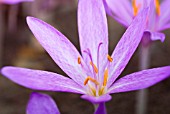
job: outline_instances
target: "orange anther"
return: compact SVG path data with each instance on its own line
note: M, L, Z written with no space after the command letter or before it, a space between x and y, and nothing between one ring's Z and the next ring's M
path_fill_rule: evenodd
M132 0L132 4L134 16L136 16L138 13L140 6L140 5L141 4L137 5L136 0Z
M94 83L94 84L99 85L99 82L98 81L94 79L89 76L85 79L84 84L85 86L87 84L89 80Z
M111 62L113 61L113 57L112 59L110 55L107 55L108 60Z
M81 64L81 59L82 58L78 57L78 64Z
M108 78L108 69L106 69L104 73L103 87L104 86L106 86Z
M159 0L155 0L156 13L157 13L159 17L161 12L160 9L160 4Z
M96 74L98 73L98 69L95 64L94 65L91 61L90 64L90 66L91 64Z

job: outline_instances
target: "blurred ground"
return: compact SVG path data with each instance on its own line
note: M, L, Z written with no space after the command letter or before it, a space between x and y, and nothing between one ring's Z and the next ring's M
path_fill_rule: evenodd
M4 47L3 52L3 56L2 62L3 66L12 65L30 68L38 69L42 69L59 73L64 74L53 61L44 50L40 46L36 47L38 43L32 39L34 39L25 22L25 14L23 17L19 16L19 21L18 30L10 35L7 31L4 36L4 41L3 45ZM0 114L24 114L29 97L29 94L34 90L27 89L16 84L5 78L1 76L0 79ZM148 89L149 93L148 110L148 114L169 114L170 112L169 104L170 100L170 78L169 78L153 86ZM62 114L93 114L93 105L88 102L81 99L79 95L67 93L45 92L51 95L55 100ZM71 9L73 10L65 11L57 10L47 22L54 26L70 39L71 42L79 49L78 39L77 24L77 20L76 8ZM133 92L112 94L112 100L106 103L108 114L135 114L136 96L136 91ZM161 66L170 65L170 30L165 31L166 39L164 43L157 41L152 44L151 55L151 67L157 67ZM125 29L115 21L109 17L108 19L109 25L109 29L110 53L112 52L116 44L119 40L123 33ZM139 55L137 50L122 75L123 76L129 73L133 72L138 71L138 59Z

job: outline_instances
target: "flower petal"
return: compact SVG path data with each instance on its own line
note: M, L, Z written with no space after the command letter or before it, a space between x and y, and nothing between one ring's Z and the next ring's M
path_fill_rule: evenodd
M166 25L170 20L170 9L169 8L170 0L163 0L160 6L160 8L161 14L159 20L160 18L159 23L160 23L159 27L161 30L162 26L164 28L163 26L167 26Z
M60 114L60 113L57 106L53 100L49 95L42 94L34 92L31 94L31 96L29 102L27 106L27 113L25 114Z
M9 5L16 4L17 4L21 2L31 2L35 0L3 0L1 1L0 2L0 3L11 4Z
M108 14L114 18L119 22L127 27L129 26L133 19L133 13L132 9L131 4L128 0L103 0L105 4L106 12L107 10Z
M108 93L113 93L124 92L136 90L143 89L151 86L161 81L169 76L170 76L170 66L165 66L167 67L162 67L156 68L145 70L138 72L130 74L116 81L108 91L110 92Z
M155 41L156 40L161 40L159 41L164 42L165 38L165 34L158 32L151 32L151 40Z
M149 8L145 9L138 14L126 31L119 42L118 43L113 53L112 54L113 61L110 65L110 70L108 82L108 87L110 86L121 73L129 61L131 57L135 51L141 40L145 27L147 14L148 14L148 9Z
M38 19L31 17L27 17L27 22L29 26L29 27L37 39L40 43L45 49L57 64L66 74L78 83L78 84L83 85L85 78L87 77L85 72L81 65L77 63L78 57L82 57L81 56L77 50L71 42L62 34L54 28L46 23ZM83 62L82 58L81 61Z
M97 97L92 96L85 94L86 95L82 95L81 98L89 101L93 103L93 104L97 104L103 102L105 102L111 100L112 97L108 94L105 94L101 96Z
M106 111L105 103L103 102L101 103L100 103L95 113L96 114L107 114Z
M20 85L24 86L28 88L39 90L44 90L57 91L70 92L83 94L84 92L81 87L72 80L68 78L55 73L45 71L37 70L25 69L27 68L12 67L8 66L10 67L3 67L1 71L1 73L11 80Z
M78 7L78 25L80 42L81 50L82 54L84 59L87 64L90 64L90 58L88 54L83 51L88 51L90 54L92 58L93 63L98 67L100 66L99 72L101 72L102 69L104 69L104 65L105 65L107 61L108 47L108 33L107 20L106 16L105 11L102 0L79 0ZM98 54L98 50L99 48L99 52Z

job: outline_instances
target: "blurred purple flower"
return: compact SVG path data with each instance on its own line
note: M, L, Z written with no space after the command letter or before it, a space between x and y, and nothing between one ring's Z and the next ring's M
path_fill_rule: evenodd
M49 95L37 93L35 92L34 91L31 95L29 102L28 102L26 114L60 114L60 113L57 106L53 100Z
M136 15L146 7L150 6L150 12L149 12L147 24L146 29L145 31L150 33L150 36L151 40L160 40L163 42L165 38L165 35L162 33L160 31L170 28L170 10L169 8L170 0L162 0L161 5L159 1L160 0L104 0L104 2L107 13L115 19L126 27L128 27Z
M11 4L9 5L16 4L17 4L21 2L31 2L35 0L0 0L0 3L7 4Z
M27 17L27 22L31 30L37 39L49 54L56 63L70 78L65 77L59 74L45 71L35 70L28 69L8 66L3 68L1 72L8 78L17 83L21 85L32 89L41 90L61 91L66 92L71 92L75 93L82 94L81 98L91 101L93 103L97 103L109 101L112 98L109 94L113 93L124 92L146 88L164 79L170 75L170 66L145 70L128 75L120 79L116 80L123 70L128 63L131 57L135 51L141 40L145 26L146 22L146 18L148 13L148 9L143 10L132 22L122 37L111 56L108 55L108 31L106 15L104 9L103 2L99 0L80 0L78 6L78 25L81 50L82 56L80 54L71 42L61 33L51 26L44 22L38 19L31 17Z

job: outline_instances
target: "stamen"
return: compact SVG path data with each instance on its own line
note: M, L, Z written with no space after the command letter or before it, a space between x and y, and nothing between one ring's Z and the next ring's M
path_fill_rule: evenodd
M99 82L98 81L94 79L89 76L85 79L84 84L85 86L88 82L89 81L93 82L94 84L99 85Z
M90 62L90 66L91 64L96 74L98 73L98 69L94 63L92 62Z
M108 69L106 69L104 73L103 87L104 86L106 86L108 79Z
M140 3L139 5L136 4L136 0L132 0L132 4L134 16L136 16L138 13L140 7Z
M99 93L99 97L100 96L104 94L105 87L103 85L99 90L98 95Z
M81 64L81 59L82 58L78 57L78 64Z
M111 62L113 61L113 57L112 59L110 55L107 55L108 60Z
M160 9L160 4L159 0L155 0L156 13L157 13L159 17L161 12Z
M89 85L88 85L94 97L95 95L96 97L96 90L93 86Z

